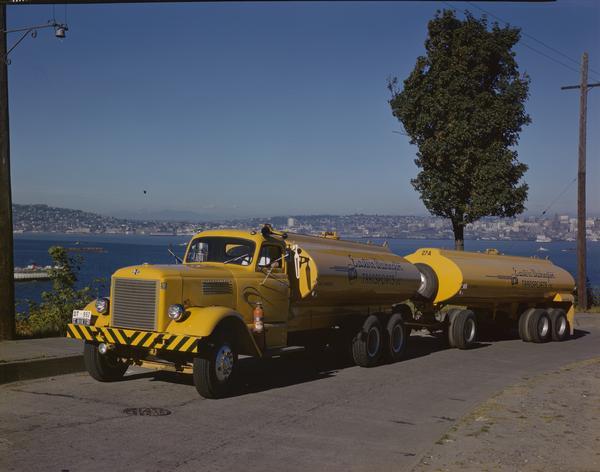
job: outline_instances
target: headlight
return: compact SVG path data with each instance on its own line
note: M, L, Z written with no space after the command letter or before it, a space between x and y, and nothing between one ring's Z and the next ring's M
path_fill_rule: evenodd
M95 303L95 307L98 313L103 314L103 315L108 313L109 309L109 302L108 298L98 298Z
M168 314L169 318L175 321L181 321L183 318L185 314L185 309L182 305L178 304L174 304L169 306L168 310Z

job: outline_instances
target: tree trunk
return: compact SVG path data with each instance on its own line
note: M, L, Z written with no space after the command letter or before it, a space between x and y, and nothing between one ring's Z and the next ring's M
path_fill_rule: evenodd
M461 220L461 222L452 222L455 242L455 250L460 251L464 251L464 225Z

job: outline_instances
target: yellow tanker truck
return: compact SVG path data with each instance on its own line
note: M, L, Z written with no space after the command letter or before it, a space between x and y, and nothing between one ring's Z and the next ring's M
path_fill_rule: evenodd
M540 341L564 338L568 333L568 322L572 320L572 278L549 262L520 258L424 249L406 258L394 254L386 247L342 240L330 232L319 237L277 232L267 225L260 231L213 230L199 233L190 240L182 264L164 265L145 264L119 269L112 275L110 295L73 312L73 322L68 325L67 337L84 340L84 361L90 375L100 381L119 380L131 364L192 374L197 391L206 398L222 397L232 392L239 371L238 356L272 357L323 342L332 330L341 334L357 365L367 367L377 365L381 360L396 361L402 358L411 329L447 330L451 346L467 348L475 344L480 317L494 319L501 314L520 320L520 331L524 340ZM403 301L414 300L414 309ZM464 307L447 310L448 305Z

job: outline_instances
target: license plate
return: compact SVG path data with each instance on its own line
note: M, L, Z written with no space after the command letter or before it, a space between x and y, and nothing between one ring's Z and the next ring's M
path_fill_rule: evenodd
M85 325L89 326L91 323L92 314L91 311L87 310L73 310L72 319L72 323L74 324Z

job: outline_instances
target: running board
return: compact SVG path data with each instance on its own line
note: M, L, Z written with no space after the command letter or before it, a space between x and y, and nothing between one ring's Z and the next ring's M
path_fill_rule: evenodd
M282 356L293 353L302 352L307 349L303 346L285 346L287 347L265 350L262 357L277 357Z

